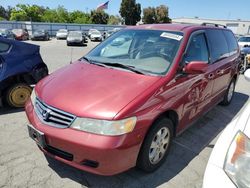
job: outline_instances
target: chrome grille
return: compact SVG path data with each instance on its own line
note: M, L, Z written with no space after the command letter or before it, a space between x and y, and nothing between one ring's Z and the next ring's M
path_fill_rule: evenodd
M66 128L70 126L75 119L77 117L71 114L60 110L50 106L41 101L40 99L36 98L35 102L35 106L34 108L36 113L41 121L48 125L53 126L59 128Z

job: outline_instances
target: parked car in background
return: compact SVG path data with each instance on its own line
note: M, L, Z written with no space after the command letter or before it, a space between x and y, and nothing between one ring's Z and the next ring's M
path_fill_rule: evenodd
M102 41L103 39L101 32L97 30L98 31L93 31L90 36L90 40L93 41Z
M31 40L41 40L48 41L50 39L49 34L47 30L38 30L34 31L34 32L31 37Z
M238 41L239 47L241 48L249 46L250 48L250 36L243 36L239 38Z
M239 75L238 68L240 54L237 42L231 30L213 26L178 24L154 24L129 27L114 34L96 47L85 56L73 63L50 75L38 83L32 93L31 98L26 104L26 112L29 122L28 129L30 137L36 142L44 153L71 166L93 173L104 175L113 175L129 169L135 166L147 172L152 172L162 165L167 156L174 137L179 135L210 109L218 104L229 105L233 98L235 85Z
M88 34L89 39L91 37L89 36L93 33L91 32L98 31L97 29L89 29Z
M0 29L0 37L2 37L8 39L15 39L15 35L14 34L11 30L7 29Z
M250 186L250 129L250 103L248 103L240 115L233 120L224 130L218 139L213 149L211 154L205 171L203 184L203 188L219 187L232 188L249 188ZM250 83L250 70L245 71L245 77Z
M67 39L68 34L68 30L66 29L59 29L56 34L56 36L57 40L62 39Z
M28 40L29 38L29 34L27 29L13 29L12 32L14 33L16 41L17 40Z
M241 53L241 60L240 69L240 73L244 73L246 69L250 68L250 46L245 46L243 47L242 47L240 51Z
M86 34L83 30L82 33L82 35L84 39L84 43L88 43L88 41L87 32Z
M86 39L85 35L81 32L83 31L70 31L67 37L67 44L68 46L73 45L83 45L85 43Z
M4 103L12 107L23 107L25 103L29 98L32 91L31 85L35 84L44 77L48 74L48 69L46 65L43 61L40 55L39 50L39 46L17 41L0 38L0 97Z
M103 39L105 39L112 35L114 32L113 30L107 30L109 31L105 31L103 34Z

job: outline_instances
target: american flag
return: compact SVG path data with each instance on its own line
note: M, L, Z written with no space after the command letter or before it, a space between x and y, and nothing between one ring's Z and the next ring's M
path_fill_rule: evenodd
M109 1L105 2L107 3L103 3L98 6L97 9L98 10L108 9L108 5Z

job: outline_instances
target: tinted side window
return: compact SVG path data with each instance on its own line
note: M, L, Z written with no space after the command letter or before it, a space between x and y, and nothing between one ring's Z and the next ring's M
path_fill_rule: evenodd
M0 53L3 53L8 51L10 47L10 45L6 43L0 42Z
M224 34L226 38L226 40L228 44L230 54L234 54L237 53L238 49L238 45L235 37L233 33L229 31L223 31Z
M206 40L204 34L198 34L192 37L187 50L185 58L185 62L188 63L192 61L201 61L208 62L208 50Z
M222 31L223 30L207 30L206 32L207 34L210 46L211 60L212 63L217 61L225 57L228 57L229 54L227 42L225 37Z

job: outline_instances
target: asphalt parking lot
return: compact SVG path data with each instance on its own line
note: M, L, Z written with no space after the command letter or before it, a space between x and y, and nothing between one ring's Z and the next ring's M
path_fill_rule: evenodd
M0 108L0 187L98 187L138 187L191 188L198 188L202 187L203 176L208 159L217 138L220 133L224 128L240 111L249 100L250 90L250 84L246 82L241 75L236 87L236 92L232 102L228 107L217 106L195 123L191 128L175 139L168 157L163 166L154 173L147 174L135 169L133 169L118 175L110 177L106 177L95 175L75 169L55 160L45 156L28 136L26 124L27 120L23 109L15 110ZM76 60L85 54L97 44L97 42L89 42L87 46L77 47L67 47L65 41L53 39L49 41L30 42L41 46L41 54L43 59L48 65L50 73L70 63L71 59Z

